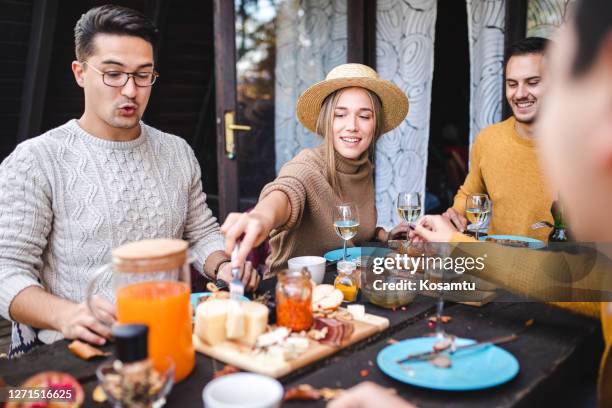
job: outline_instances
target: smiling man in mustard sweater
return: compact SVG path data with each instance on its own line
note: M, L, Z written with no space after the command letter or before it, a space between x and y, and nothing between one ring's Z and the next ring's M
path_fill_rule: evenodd
M463 185L459 189L455 197L453 206L444 213L460 231L464 231L467 223L465 216L466 199L469 194L482 193L488 194L492 202L493 208L488 234L507 234L527 236L545 240L549 232L548 229L531 230L530 226L536 222L544 220L552 222L550 211L552 200L552 193L547 187L544 181L535 149L534 127L545 86L542 76L544 58L543 53L548 40L536 37L530 37L513 44L508 51L509 56L506 65L505 91L507 100L513 111L513 116L506 120L483 129L476 138L471 150L470 170Z

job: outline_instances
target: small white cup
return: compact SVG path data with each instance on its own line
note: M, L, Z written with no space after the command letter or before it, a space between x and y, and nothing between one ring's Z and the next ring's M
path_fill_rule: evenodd
M316 256L303 256L299 257L295 257L288 260L288 266L290 271L301 270L304 266L308 269L311 275L312 280L317 284L321 284L323 281L325 273L325 267L326 259L322 257Z
M280 408L284 392L282 385L275 379L262 375L250 373L238 373L228 375L215 379L207 384L203 391L202 396L205 408Z

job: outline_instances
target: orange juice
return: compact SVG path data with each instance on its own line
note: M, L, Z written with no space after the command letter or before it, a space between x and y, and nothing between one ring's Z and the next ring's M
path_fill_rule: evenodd
M195 353L192 341L192 328L190 304L190 289L185 283L165 281L154 281L128 285L117 290L117 318L119 323L138 323L148 325L149 329L148 345L149 356L158 370L165 368L164 361L168 356L175 361L175 382L181 381L192 371L195 363Z

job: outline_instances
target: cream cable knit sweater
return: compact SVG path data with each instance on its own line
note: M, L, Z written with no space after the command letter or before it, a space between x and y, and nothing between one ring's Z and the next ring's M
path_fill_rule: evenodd
M112 249L127 242L150 238L184 238L197 259L196 266L199 270L211 252L223 249L223 241L216 221L206 204L201 182L200 167L191 148L183 139L160 131L141 123L142 133L137 139L126 142L112 142L95 137L82 130L75 119L40 136L21 143L0 166L0 315L8 319L10 303L20 291L29 286L42 286L51 293L74 302L85 300L87 284L92 274L102 265L109 262Z

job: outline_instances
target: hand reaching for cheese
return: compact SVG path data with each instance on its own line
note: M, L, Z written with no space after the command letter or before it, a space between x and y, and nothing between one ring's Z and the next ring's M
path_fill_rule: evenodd
M245 291L251 292L256 290L260 282L260 278L259 274L250 261L246 261L243 265L240 276L241 280L245 286ZM232 280L232 272L231 274L232 267L230 261L221 266L218 273L217 278L222 280L228 283Z

